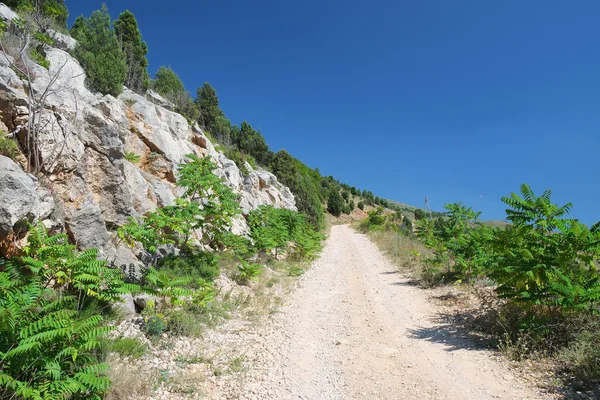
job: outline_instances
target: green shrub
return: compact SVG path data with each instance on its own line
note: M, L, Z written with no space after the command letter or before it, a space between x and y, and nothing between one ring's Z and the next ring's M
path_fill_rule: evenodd
M14 160L19 154L21 154L16 140L7 137L6 133L0 130L0 154Z
M386 221L384 214L383 215L384 210L382 207L378 207L377 210L372 210L368 212L368 218L362 221L360 225L360 229L365 232L372 230L382 230Z
M204 252L194 252L196 253L184 254L177 256L169 256L162 259L159 264L160 269L172 276L173 280L177 277L188 276L194 281L200 278L208 281L212 281L219 276L218 258L214 253Z
M298 277L304 274L304 269L298 266L290 266L292 267L288 268L288 275L292 277Z
M50 66L50 63L43 54L40 53L37 49L33 49L30 53L30 56L32 60L33 61L37 64L48 70Z
M152 82L152 88L161 95L169 99L173 96L179 93L185 92L185 87L180 79L173 69L169 67L161 66L156 73L155 78Z
M94 11L89 18L78 17L71 29L71 34L78 41L73 53L86 72L87 77L86 81L90 88L104 94L109 94L116 97L122 92L127 73L127 65L125 57L115 31L112 26L107 7L104 4L101 10Z
M163 316L159 315L152 315L145 318L144 321L143 330L149 337L154 338L159 337L167 328L167 323Z
M247 285L250 281L258 279L262 272L263 266L259 264L255 264L242 261L240 265L237 266L237 270L233 277L234 280L239 284L243 285Z
M170 311L167 313L168 321L165 330L170 335L177 337L200 337L202 334L206 326L200 315L195 312L191 312L184 309L175 309Z
M140 242L148 252L155 253L159 245L172 244L181 249L186 253L193 253L194 249L189 246L190 239L195 231L203 230L202 243L216 249L224 249L224 241L232 224L232 218L241 212L237 198L232 189L224 184L221 178L212 173L217 167L209 157L200 158L194 155L188 155L189 163L179 164L179 178L176 184L184 190L183 196L172 205L160 208L137 220L131 217L128 222L119 228L118 234L121 239L133 246L134 242Z
M364 210L365 205L364 201L360 200L362 201L359 201L358 205L357 205L360 210Z

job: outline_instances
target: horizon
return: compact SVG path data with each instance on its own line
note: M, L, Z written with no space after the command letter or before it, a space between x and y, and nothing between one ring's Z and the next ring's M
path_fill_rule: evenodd
M523 182L531 186L536 194L552 188L554 204L574 203L570 216L590 225L600 220L595 211L595 200L600 194L600 188L592 184L600 169L594 149L600 144L598 106L600 56L594 50L594 39L600 32L594 19L600 5L589 0L567 5L559 1L522 4L514 0L494 5L465 0L448 4L401 4L379 0L367 7L357 2L284 4L270 0L249 4L234 1L201 5L191 1L180 2L176 10L155 1L117 0L76 2L67 0L71 23L77 15L88 15L105 1L113 19L127 9L136 15L144 40L148 43L151 77L161 65L172 66L192 94L206 81L216 88L222 109L235 125L245 120L261 131L273 152L283 148L306 164L351 186L372 191L380 197L422 208L426 195L434 211L442 211L445 203L461 202L480 212L485 220L506 220L501 197L517 191Z

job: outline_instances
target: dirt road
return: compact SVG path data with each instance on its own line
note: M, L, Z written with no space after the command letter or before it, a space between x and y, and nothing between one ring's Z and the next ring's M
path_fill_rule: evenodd
M490 399L539 399L543 397L514 377L509 370L494 360L487 351L478 350L470 343L437 326L435 322L436 306L429 302L424 291L409 284L368 238L346 226L334 226L321 257L303 279L300 286L287 301L260 342L262 356L260 362L252 368L252 379L244 384L242 399L417 399L479 400Z

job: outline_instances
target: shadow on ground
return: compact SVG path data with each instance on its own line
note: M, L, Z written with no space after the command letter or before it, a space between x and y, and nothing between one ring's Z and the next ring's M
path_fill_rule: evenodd
M494 342L489 338L479 333L465 328L459 321L471 318L471 315L460 315L460 313L440 313L434 319L435 325L431 327L426 327L409 330L409 337L420 340L426 340L435 343L444 344L445 350L450 352L463 349L474 350L488 350L494 348Z
M498 352L498 341L491 334L482 332L476 328L481 321L492 317L492 311L484 312L478 312L473 309L467 309L450 312L441 312L433 318L434 326L412 329L407 332L409 337L418 340L425 340L443 345L446 351L451 352L459 350L484 351ZM594 400L600 400L600 384L596 387L591 387L571 379L563 372L556 370L545 373L539 383L546 382L540 389L553 394L555 400L573 400L577 399ZM449 293L444 295L432 296L432 299L447 302L455 301L459 298L455 294ZM563 381L563 387L555 387L555 383ZM407 282L397 282L396 285L407 285Z

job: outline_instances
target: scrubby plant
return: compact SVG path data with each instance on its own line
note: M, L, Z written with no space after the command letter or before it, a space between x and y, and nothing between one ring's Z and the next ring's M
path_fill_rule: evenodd
M278 254L278 251L286 248L288 243L291 239L294 228L289 226L284 219L286 218L288 210L279 209L269 206L260 206L257 210L253 210L247 217L251 232L251 236L254 246L258 251L269 252L274 249L276 258Z
M155 309L160 312L166 307L171 307L174 305L180 305L184 304L183 297L189 297L193 295L194 291L189 288L193 279L187 275L176 279L166 271L149 268L144 280L144 291L150 294L157 296L159 300L158 304L155 304Z
M173 279L183 276L188 276L195 280L199 278L204 280L211 281L219 276L218 256L213 253L197 251L195 252L186 254L169 256L162 258L158 264L158 268L165 271L172 275Z
M167 328L167 322L163 315L159 314L155 314L144 317L144 321L143 330L149 338L154 338L159 337Z
M199 239L203 244L216 248L224 248L224 239L232 223L232 218L241 212L236 196L230 188L223 184L223 180L212 173L218 167L207 157L201 158L189 154L189 163L179 164L179 178L176 184L184 190L182 197L173 205L160 208L139 220L131 218L128 223L120 227L118 231L120 238L132 245L136 241L141 243L148 251L154 253L161 244L174 244L185 252L195 251L188 244L195 231L202 230L203 236Z
M379 207L375 210L368 211L368 218L361 222L360 227L363 232L367 232L371 230L379 230L383 229L386 219L384 215L384 211L383 207Z
M125 159L131 162L132 163L137 163L141 160L141 156L132 152L126 152L125 155Z
M233 278L238 284L245 285L249 284L252 281L258 279L263 270L263 266L259 264L251 263L245 262L247 261L242 261L237 267L236 271Z
M364 210L365 205L364 200L363 202L362 200L358 202L358 205L357 205L360 210Z
M127 357L131 359L139 359L148 351L148 345L137 338L120 337L115 339L104 339L102 342L102 352L107 355L110 353L116 353L123 357Z
M173 69L169 67L161 66L157 71L154 79L151 84L152 88L161 95L169 99L171 97L177 94L185 91L185 87L183 83L179 77Z

